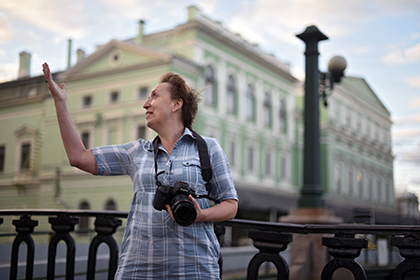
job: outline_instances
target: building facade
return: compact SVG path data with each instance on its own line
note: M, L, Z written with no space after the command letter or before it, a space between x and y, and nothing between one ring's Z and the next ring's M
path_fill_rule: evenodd
M195 6L188 7L188 20L170 30L152 34L143 34L143 21L139 22L139 32L135 38L122 41L112 40L87 57L78 49L78 62L63 72L55 73L55 81L67 83L68 107L84 144L88 148L104 145L129 142L139 138L152 139L155 133L145 127L145 111L142 107L150 91L157 83L162 74L170 71L182 74L190 85L202 92L203 97L194 127L197 132L218 139L229 160L240 199L238 218L277 221L278 216L287 214L289 209L296 207L302 182L303 139L302 96L298 80L291 75L288 66L200 13ZM111 210L128 211L133 194L129 176L101 177L87 174L70 166L61 141L53 101L42 76L30 78L27 69L29 54L21 54L21 67L19 79L0 84L0 120L1 124L0 145L0 208L45 208ZM396 211L392 174L391 123L389 113L363 79L347 77L331 97L330 106L321 110L322 150L322 182L328 207L332 207L348 221L352 221L351 210L358 207L373 208L386 214ZM79 226L85 228L91 226L89 221L83 220Z

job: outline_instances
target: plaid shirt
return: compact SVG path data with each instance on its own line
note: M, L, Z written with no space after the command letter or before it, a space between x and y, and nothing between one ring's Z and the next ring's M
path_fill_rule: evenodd
M134 195L128 217L122 244L119 265L115 279L219 279L219 267L217 262L220 254L220 247L213 229L213 223L207 222L198 222L186 227L180 226L174 222L166 211L158 211L153 208L153 200L156 189L153 145L153 141L147 141L140 139L126 144L100 147L92 149L96 159L98 170L97 175L130 175L133 183ZM164 174L159 176L159 180L162 184L173 186L175 182L182 181L187 182L197 195L207 194L204 181L201 175L200 161L197 149L195 138L189 129L185 129L184 134L175 145L170 156L160 143L157 159L158 172L165 170ZM212 195L217 200L238 199L234 186L228 161L218 142L214 138L203 137L207 143L213 174L212 181ZM208 199L196 199L202 210L209 207Z

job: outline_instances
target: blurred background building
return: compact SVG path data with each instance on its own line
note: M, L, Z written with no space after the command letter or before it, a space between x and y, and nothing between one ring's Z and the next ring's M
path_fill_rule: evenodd
M290 209L296 207L302 183L303 139L303 83L290 74L289 66L244 39L203 15L196 7L190 5L186 22L166 31L152 34L143 34L144 21L139 21L138 35L125 41L112 40L88 55L77 49L77 63L70 66L71 44L69 40L69 65L65 71L54 73L54 78L58 83L65 82L68 95L68 107L85 146L91 148L96 146L128 142L139 138L152 139L155 133L145 126L145 111L142 106L162 74L170 71L182 74L193 87L204 92L194 128L201 134L217 138L229 159L235 183L240 199L238 218L275 222ZM99 177L79 171L69 165L60 136L53 101L42 76L30 77L31 53L21 52L18 79L0 84L0 207L4 209L24 208L83 209L128 211L133 195L129 176ZM364 79L357 77L344 77L328 100L328 107L321 102L321 179L326 205L347 222L357 222L358 212L368 213L368 223L387 224L419 224L418 198L410 193L396 200L393 179L393 162L390 114ZM91 228L92 220L80 220L79 229ZM234 244L241 236L240 231L227 234ZM6 220L0 231L10 231L11 222Z

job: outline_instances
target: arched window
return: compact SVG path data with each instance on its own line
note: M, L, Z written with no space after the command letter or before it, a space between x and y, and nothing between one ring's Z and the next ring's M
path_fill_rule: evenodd
M362 171L358 171L360 172L357 174L358 187L359 191L359 197L362 198L363 198L364 192L364 175Z
M382 202L383 201L382 192L382 180L380 175L378 175L377 182L377 200L378 202Z
M264 118L263 116L264 125L268 127L271 127L272 125L272 107L271 96L270 92L265 92L264 96L263 107L264 109L263 114Z
M385 179L385 187L386 203L388 204L392 202L391 191L391 184L390 179Z
M353 170L353 166L349 166L348 173L348 193L350 197L353 196L353 190L354 192L353 187L354 189L353 182L354 181L353 174L354 174Z
M232 75L229 75L228 79L227 88L227 111L232 114L237 114L237 98L236 83Z
M280 101L279 117L280 119L280 128L281 132L286 133L287 133L287 118L286 107L286 103L285 99L282 98Z
M104 208L106 209L104 210L115 211L116 209L116 205L113 199L109 199L106 203Z
M79 230L82 232L78 233L82 236L83 236L87 235L87 231L89 228L89 217L87 216L80 216L79 226ZM82 210L89 210L90 208L90 206L88 202L86 201L82 201L79 205L79 209Z
M335 168L335 182L336 192L337 194L341 194L342 190L342 164L341 162L337 162Z
M205 100L208 105L215 106L216 104L216 81L214 69L210 66L210 65L206 67L205 72L205 84L206 88L205 93Z
M368 182L368 197L369 195L368 199L372 201L373 201L373 187L374 189L373 182L373 176L372 172L369 173Z
M248 84L246 91L246 116L248 120L256 121L255 120L256 115L255 110L255 95L253 86L250 84Z

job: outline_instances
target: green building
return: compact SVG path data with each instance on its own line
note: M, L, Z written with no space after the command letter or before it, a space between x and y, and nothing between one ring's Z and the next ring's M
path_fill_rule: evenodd
M188 20L170 30L152 34L143 34L143 21L139 21L139 32L135 38L122 41L112 40L88 56L78 49L78 62L67 70L55 74L56 81L65 83L68 94L68 107L85 146L90 147L128 142L139 138L152 139L155 133L145 127L145 111L142 107L150 91L157 83L162 74L170 71L182 74L190 85L204 92L194 128L203 135L216 137L228 156L240 200L238 218L277 221L278 216L287 214L289 209L296 207L302 182L303 140L302 91L300 82L290 74L288 66L200 13L196 7L188 7ZM43 78L29 76L30 54L22 53L18 80L0 84L0 208L35 208L113 210L128 211L132 196L131 180L128 176L104 177L92 176L70 166L61 141L53 102ZM330 106L321 108L322 182L327 206L332 207L348 222L353 221L354 210L360 208L376 213L378 223L399 222L393 187L390 114L363 79L346 76L330 98ZM79 228L89 227L90 221L81 220ZM0 230L5 231L12 222L5 220ZM393 219L381 219L390 215Z

